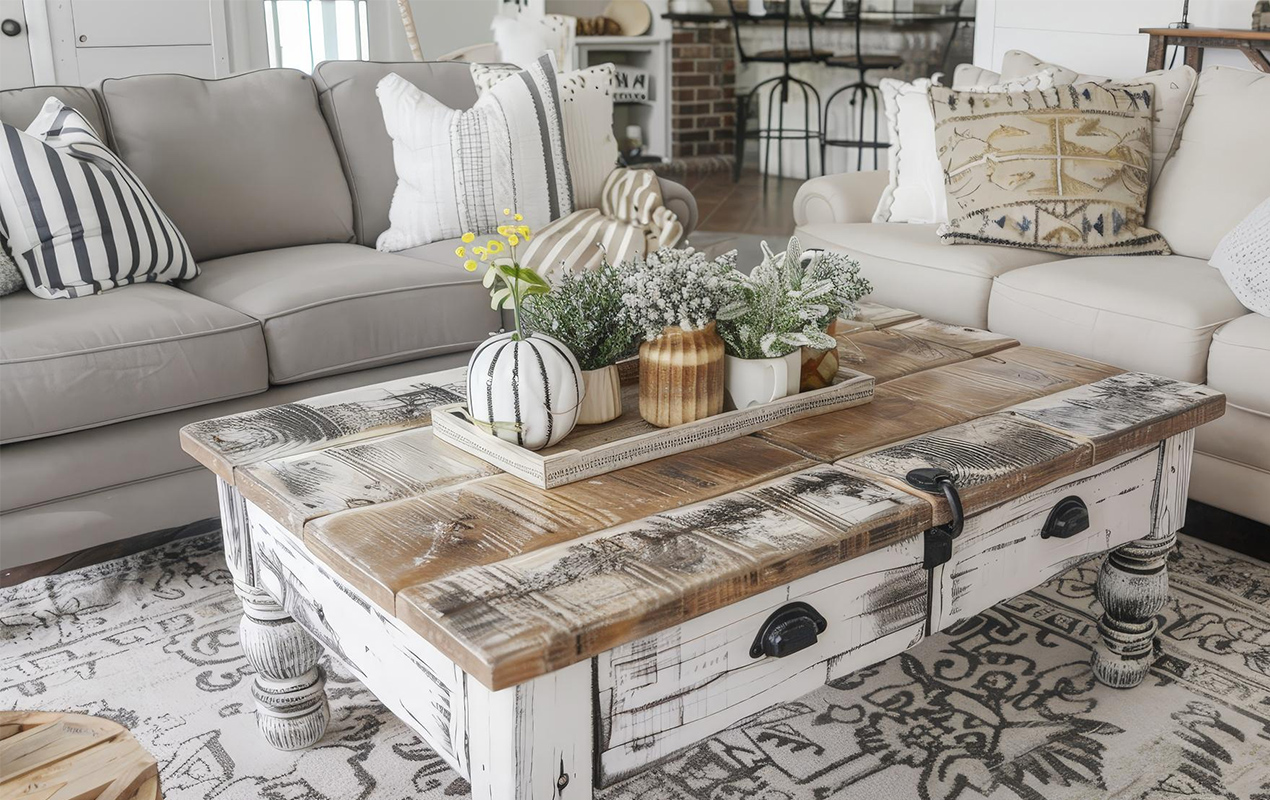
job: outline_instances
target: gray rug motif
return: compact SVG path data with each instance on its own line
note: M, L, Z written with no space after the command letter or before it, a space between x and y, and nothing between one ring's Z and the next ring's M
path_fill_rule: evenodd
M774 707L600 794L609 800L801 800L821 797L848 800L1052 800L1217 798L1270 800L1270 566L1183 536L1171 559L1172 587L1152 675L1135 690L1117 691L1094 683L1087 662L1098 607L1091 593L1098 559L924 642L915 650L841 679L794 702ZM274 753L257 737L248 685L252 671L237 646L238 603L214 533L106 564L0 591L0 708L63 710L105 716L126 725L161 760L164 795L172 800L262 798L269 800L388 800L465 797L469 786L340 666L326 658L333 719L323 742L302 754Z

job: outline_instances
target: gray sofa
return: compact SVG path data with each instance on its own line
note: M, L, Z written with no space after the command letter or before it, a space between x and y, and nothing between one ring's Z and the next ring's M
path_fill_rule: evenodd
M111 541L216 515L215 483L179 448L178 429L190 422L466 363L467 353L501 323L477 277L464 271L452 254L456 242L441 242L392 255L372 249L387 220L395 179L391 149L373 89L382 76L395 71L454 107L467 108L477 97L465 63L325 62L310 75L276 68L210 81L172 74L105 80L98 88L38 87L0 92L0 119L23 129L51 94L83 112L134 170L187 239L203 274L181 285L141 284L75 300L41 300L24 291L0 299L0 567L15 567ZM683 186L662 181L666 202L690 231L696 220L696 204Z

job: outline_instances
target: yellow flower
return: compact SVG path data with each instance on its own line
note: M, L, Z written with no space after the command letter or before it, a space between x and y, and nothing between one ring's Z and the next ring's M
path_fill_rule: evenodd
M515 234L513 234L507 237L509 245L514 246L518 245L520 240Z
M491 254L496 254L502 252L504 248L503 244L495 240L490 240L487 245L488 252Z
M461 241L466 244L470 244L475 238L475 234L471 232L466 232L461 236Z
M477 268L478 264L475 260L467 259L463 265L466 270L470 272L474 272Z
M511 214L511 210L509 208L505 208L502 213L506 216Z
M517 228L517 230L521 236L528 240L531 234L531 230L528 226L522 225Z
M466 255L466 248L463 246L459 246L454 251L456 256L463 259Z
M477 255L482 255L487 253L488 251L486 247L480 246L479 245L473 248L472 252Z
M515 232L514 226L507 225L497 226L497 231L498 235L505 237Z
M523 216L518 213L513 215L513 219L518 222L523 221Z

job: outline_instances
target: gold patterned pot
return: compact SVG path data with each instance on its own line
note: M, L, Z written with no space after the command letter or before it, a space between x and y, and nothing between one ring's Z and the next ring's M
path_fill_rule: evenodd
M582 371L584 394L578 413L578 424L597 424L611 421L622 414L622 394L619 371L615 364L602 368Z
M686 331L677 326L667 327L657 339L644 342L640 348L640 415L650 424L660 427L668 427L698 420L722 412L724 399L724 343L717 333L715 323L711 321L701 330Z

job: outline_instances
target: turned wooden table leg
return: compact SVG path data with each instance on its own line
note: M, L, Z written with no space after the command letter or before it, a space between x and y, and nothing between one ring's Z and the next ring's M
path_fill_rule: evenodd
M1176 535L1171 532L1161 538L1135 541L1112 551L1102 565L1096 584L1096 595L1105 610L1097 625L1101 641L1094 649L1091 662L1095 677L1104 684L1117 688L1128 688L1138 685L1146 676L1153 660L1153 646L1158 624L1154 616L1162 609L1168 595L1167 556L1176 542Z
M256 704L258 725L267 743L276 749L295 750L306 748L320 740L329 721L330 713L325 691L325 674L318 664L323 648L288 613L277 600L257 584L245 504L235 488L218 479L223 537L227 564L234 578L235 592L243 603L244 615L240 624L240 643L249 662L256 670L252 691Z
M1091 656L1091 665L1096 678L1104 684L1117 688L1130 688L1144 681L1153 661L1153 647L1158 628L1156 617L1165 604L1168 594L1167 558L1176 543L1176 532L1183 526L1194 437L1193 430L1172 437L1161 443L1150 535L1113 550L1102 564L1096 583L1096 595L1104 610L1098 624L1100 639Z

